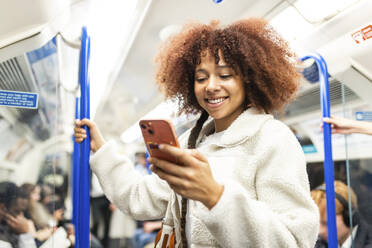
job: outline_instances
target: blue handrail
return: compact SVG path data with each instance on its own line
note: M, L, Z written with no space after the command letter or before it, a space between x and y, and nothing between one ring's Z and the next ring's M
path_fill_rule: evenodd
M84 126L87 136L81 144L80 155L79 194L78 228L78 233L77 240L78 248L88 248L90 241L89 231L90 203L90 171L89 167L90 149L90 136L88 127ZM90 39L87 33L86 27L82 27L80 61L79 79L81 92L80 105L80 119L90 118L90 107L89 76L88 72L90 52Z
M327 213L328 231L328 248L337 248L338 246L337 234L336 221L335 200L334 181L334 170L332 154L331 132L331 128L330 124L323 122L323 131L324 153L324 170L326 190ZM300 59L303 61L309 59L314 59L317 65L319 70L320 92L320 98L322 114L323 118L326 117L330 117L330 107L329 86L327 65L324 59L320 54L314 53Z
M73 204L73 208L72 221L75 227L75 237L79 237L79 229L77 228L79 225L78 219L79 213L78 215L79 203L79 174L80 168L79 164L80 156L80 145L73 139L74 140L73 153L73 158L72 179L72 190ZM75 111L75 119L79 119L80 117L80 106L79 102L80 100L77 96L76 100Z

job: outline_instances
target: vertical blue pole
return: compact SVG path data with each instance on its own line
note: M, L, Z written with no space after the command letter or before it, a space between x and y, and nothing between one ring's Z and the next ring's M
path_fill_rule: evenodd
M324 161L324 169L326 189L327 214L328 230L328 248L337 248L338 246L337 234L336 221L335 200L334 183L334 170L332 154L331 132L331 128L330 124L323 122L323 131L324 153L325 156ZM330 117L330 104L329 89L328 72L326 63L322 56L318 54L311 54L313 55L306 56L301 59L303 61L310 58L314 59L318 67L319 74L320 88L320 98L322 114L322 117Z
M90 171L89 167L90 147L90 135L88 127L84 126L88 137L81 143L80 158L80 171L79 210L78 223L79 235L78 240L79 248L88 248L90 243L89 229L90 225L89 223L90 211ZM80 63L79 80L81 88L80 111L80 119L90 118L89 107L90 102L89 99L89 81L88 70L89 62L90 44L90 40L88 36L86 27L83 27L82 31L81 40Z
M73 208L73 214L72 218L75 229L75 237L79 237L79 224L78 220L79 202L79 170L80 150L80 146L74 139L73 154L73 158L72 179L72 186ZM79 99L77 96L76 101L75 119L79 119L80 117L80 112ZM77 242L75 248L79 248L78 244Z

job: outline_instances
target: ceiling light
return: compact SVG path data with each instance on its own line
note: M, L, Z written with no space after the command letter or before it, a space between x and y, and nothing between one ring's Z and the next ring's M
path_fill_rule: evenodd
M293 5L303 16L305 19L311 23L320 23L324 21L328 20L341 12L353 4L360 0L310 0L312 1L306 0L297 0Z

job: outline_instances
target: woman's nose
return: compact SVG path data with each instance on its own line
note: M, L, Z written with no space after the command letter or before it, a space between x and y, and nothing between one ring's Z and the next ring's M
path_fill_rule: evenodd
M211 76L208 81L208 84L206 86L206 92L212 92L216 91L220 89L220 84L219 86L218 78L213 76Z

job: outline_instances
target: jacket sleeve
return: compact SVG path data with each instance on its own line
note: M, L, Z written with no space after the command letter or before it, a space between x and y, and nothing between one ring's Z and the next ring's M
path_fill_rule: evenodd
M33 237L30 233L23 233L25 234L20 234L19 237L18 242L18 246L21 248L35 248L37 247L35 241Z
M143 176L136 171L132 163L127 157L120 155L117 150L117 146L114 141L109 141L96 152L90 160L90 164L92 171L96 174L106 196L112 202L121 210L138 220L159 219L164 216L170 193L170 188L166 182L162 180L155 174Z
M287 247L313 248L317 237L319 221L318 210L311 198L306 168L305 158L299 143L289 129L280 123L278 130L275 125L269 129L270 136L262 134L260 139L266 139L265 149L257 151L256 162L257 166L255 183L256 199L249 195L246 188L240 183L236 181L225 181L224 191L218 203L210 210L203 208L197 214L222 247L276 247L280 248Z

